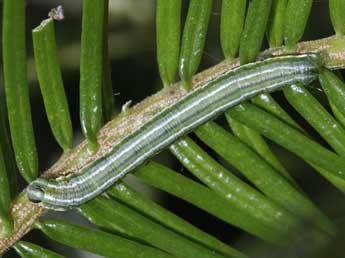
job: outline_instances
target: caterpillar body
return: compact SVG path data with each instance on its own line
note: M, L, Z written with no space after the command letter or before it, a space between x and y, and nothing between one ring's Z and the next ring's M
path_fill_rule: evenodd
M38 178L29 185L27 193L28 199L46 208L57 210L63 210L80 205L101 193L121 178L155 154L198 126L214 118L228 109L241 102L263 92L270 92L286 86L298 83L306 85L317 79L319 70L321 66L321 57L316 54L303 54L270 58L238 67L207 83L191 91L177 102L166 108L137 130L112 147L111 151L105 156L92 162L80 171L67 180L50 180L42 178Z

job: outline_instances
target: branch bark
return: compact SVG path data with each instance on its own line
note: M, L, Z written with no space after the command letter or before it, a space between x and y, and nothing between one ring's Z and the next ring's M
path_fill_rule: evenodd
M68 153L61 157L51 168L44 172L43 177L58 177L79 170L91 161L103 156L111 149L113 145L119 142L125 137L133 132L149 121L153 116L161 111L166 107L176 102L186 94L186 93L179 82L168 88L165 88L152 96L147 98L127 111L120 114L104 126L99 132L97 137L100 147L96 153L91 153L88 151L86 141L83 142ZM297 54L313 52L322 52L326 68L337 69L345 68L345 37L335 36L331 37L314 41L302 42L297 45L293 53L289 52L283 47L266 50L260 54L261 57L274 56L288 54ZM25 190L12 202L11 214L14 224L14 233L9 237L0 239L0 255L2 254L27 233L31 230L33 225L46 210L30 202L26 197ZM192 83L194 89L220 76L224 73L238 66L239 66L239 59L226 60L209 69L198 74L194 77ZM3 225L0 220L0 227Z

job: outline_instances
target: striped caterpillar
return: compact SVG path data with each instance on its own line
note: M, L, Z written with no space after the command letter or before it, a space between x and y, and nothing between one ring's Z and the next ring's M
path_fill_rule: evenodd
M80 171L67 180L50 180L42 178L38 178L29 185L27 193L28 199L48 209L63 210L80 205L98 195L146 160L198 126L218 116L223 112L241 102L261 93L275 91L285 86L298 83L306 85L317 79L319 70L321 66L320 56L316 54L304 54L302 55L295 55L276 57L244 65L232 70L213 80L191 91L177 102L166 108L137 130L112 147L111 151L106 155L92 162Z

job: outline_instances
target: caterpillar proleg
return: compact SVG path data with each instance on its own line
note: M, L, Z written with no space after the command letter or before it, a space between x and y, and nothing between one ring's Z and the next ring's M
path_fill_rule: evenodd
M306 85L317 79L319 70L321 66L320 56L316 54L304 54L302 55L295 55L276 57L244 65L232 70L213 80L191 91L173 105L167 107L155 116L147 123L117 144L113 146L111 150L107 155L92 162L67 180L49 180L42 178L38 178L29 185L27 193L29 199L46 208L57 210L63 210L80 205L106 190L110 186L152 156L198 126L214 118L231 107L260 93L275 91L285 86L298 83Z

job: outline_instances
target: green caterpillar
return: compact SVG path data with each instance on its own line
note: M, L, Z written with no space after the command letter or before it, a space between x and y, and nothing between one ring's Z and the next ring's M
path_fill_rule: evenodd
M27 195L30 200L46 208L57 210L63 210L78 206L103 192L114 183L141 164L150 157L168 146L180 137L203 123L213 119L226 110L243 101L263 92L270 92L286 86L298 83L306 85L317 79L321 65L320 56L316 54L304 54L302 55L286 56L271 58L253 63L247 64L226 73L220 77L201 86L191 91L176 103L168 107L153 117L150 121L115 145L107 155L94 161L67 180L50 180L38 178L29 185Z

